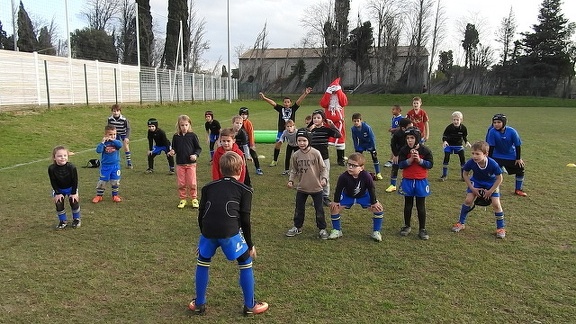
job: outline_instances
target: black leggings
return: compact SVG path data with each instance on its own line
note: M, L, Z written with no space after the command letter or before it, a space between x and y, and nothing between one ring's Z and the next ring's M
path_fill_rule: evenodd
M426 216L425 197L405 196L404 215L405 225L410 227L411 217L414 202L414 198L416 198L416 204L417 212L419 223L419 229L425 229L426 221Z

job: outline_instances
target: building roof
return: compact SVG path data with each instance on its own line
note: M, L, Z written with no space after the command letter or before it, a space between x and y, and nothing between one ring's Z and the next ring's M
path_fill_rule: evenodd
M321 57L322 48L268 48L264 50L256 49L251 49L243 53L239 58L240 60L259 59L275 59L298 58L317 58ZM403 57L408 55L409 46L398 46L398 55ZM421 51L421 56L429 56L428 50L424 48L422 52Z

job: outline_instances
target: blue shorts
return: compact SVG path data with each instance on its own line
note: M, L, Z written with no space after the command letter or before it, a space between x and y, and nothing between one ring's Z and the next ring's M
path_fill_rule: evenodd
M65 189L59 188L60 195L61 194L65 196L70 196L72 193L72 187L68 187L70 188L63 188ZM56 194L54 190L52 192L52 196L53 198Z
M343 193L341 194L340 201L340 205L346 208L346 209L350 209L355 203L360 205L363 208L367 208L371 206L370 200L370 196L368 191L366 191L366 192L362 197L356 198L351 197Z
M152 154L154 155L158 155L162 153L163 152L167 153L169 152L169 148L165 146L153 146L152 150Z
M214 142L218 141L220 135L218 134L209 134L209 141L213 143Z
M462 146L446 146L444 149L444 151L445 153L456 154L464 149L464 147Z
M361 147L356 147L355 150L356 152L361 153L365 151L370 152L370 153L375 151L375 148L373 147L369 147L359 146Z
M202 235L200 235L198 246L199 255L205 258L212 258L219 246L222 250L227 259L231 261L235 260L247 251L248 247L244 238L240 233L239 233L231 237L227 238L211 239L207 238Z
M120 179L121 171L120 172L120 167L117 163L112 165L101 165L100 174L100 178L99 180L103 181L118 180Z
M426 197L430 195L430 189L429 184L427 179L401 179L401 189L399 193L405 196Z
M485 182L484 183L480 182L471 181L472 184L474 188L476 188L488 190L492 187L493 183L492 184ZM498 188L492 193L491 197L500 197L499 188ZM472 193L472 192L468 187L466 191L468 193Z

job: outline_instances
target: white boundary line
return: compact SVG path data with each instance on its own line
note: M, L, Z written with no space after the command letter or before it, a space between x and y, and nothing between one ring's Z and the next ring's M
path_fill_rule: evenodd
M19 167L33 164L50 160L50 158L44 158L46 159L42 159L14 165L6 167L0 168L0 172L1 171L12 169ZM81 154L89 152L95 152L95 148L90 148L92 149L88 149L77 152L73 152L76 154ZM140 139L132 141L130 142L137 142L142 141L148 139L146 138L142 138L144 139Z

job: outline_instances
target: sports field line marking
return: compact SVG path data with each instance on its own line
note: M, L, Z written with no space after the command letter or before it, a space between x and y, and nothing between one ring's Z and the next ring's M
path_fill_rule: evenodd
M52 158L46 158L33 161L18 164L6 167L0 168L0 172L1 171L12 169L23 166L30 165L36 163L43 162L48 160L48 161ZM95 148L90 148L92 149L88 149L77 152L73 152L76 154L81 154L89 152L94 152ZM135 140L130 142L137 142L142 141L148 139L146 138Z

